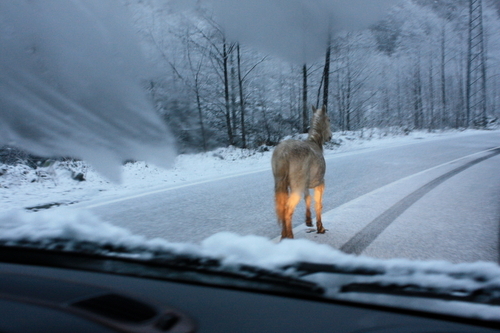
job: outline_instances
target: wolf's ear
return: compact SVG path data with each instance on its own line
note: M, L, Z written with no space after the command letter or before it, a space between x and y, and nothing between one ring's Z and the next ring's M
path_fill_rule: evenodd
M315 108L315 106L313 105L311 106L313 113L319 112L323 114L326 114L326 107L324 104L321 109L319 108Z

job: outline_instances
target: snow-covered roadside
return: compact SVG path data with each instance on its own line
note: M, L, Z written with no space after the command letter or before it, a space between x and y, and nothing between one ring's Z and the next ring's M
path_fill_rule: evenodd
M119 184L111 182L99 174L89 166L81 162L57 162L53 165L35 170L23 165L9 166L0 164L0 212L14 209L56 206L101 199L106 200L116 196L128 195L153 188L175 186L189 182L269 169L272 151L268 149L250 150L231 147L198 154L185 154L177 156L173 169L163 169L144 162L127 163L122 168L122 182ZM407 135L389 135L375 131L364 131L362 139L358 133L343 134L335 133L325 152L327 156L361 149L378 148L412 143L420 139L448 138L474 134L479 131L469 130L431 133L427 132L413 132ZM72 179L71 175L82 171L86 180L80 182Z

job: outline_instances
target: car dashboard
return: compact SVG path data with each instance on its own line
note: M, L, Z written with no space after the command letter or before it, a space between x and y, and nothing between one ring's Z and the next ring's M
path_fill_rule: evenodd
M498 332L494 323L485 323L412 311L339 301L323 300L305 296L294 297L282 292L258 291L237 287L218 286L189 282L171 281L158 278L148 278L45 266L3 262L0 266L0 332L12 333L16 332L357 332Z

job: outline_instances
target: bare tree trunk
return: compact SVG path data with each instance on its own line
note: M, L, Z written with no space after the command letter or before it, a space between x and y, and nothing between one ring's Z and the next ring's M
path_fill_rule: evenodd
M440 123L440 127L443 128L447 125L447 117L446 84L446 47L445 49L446 43L446 27L443 23L442 35L441 46L441 110Z
M307 133L308 129L308 109L307 105L308 101L307 90L308 89L307 82L307 67L305 63L302 70L303 76L303 77L302 106L303 106L302 111L302 129L303 133Z
M429 77L429 116L430 120L429 124L430 130L434 130L435 128L435 118L434 111L435 106L434 95L434 66L433 62L432 55L430 56Z
M402 127L402 126L407 125L404 123L406 123L404 118L403 111L402 112L403 105L401 93L401 75L399 69L397 72L397 86L396 90L397 102L398 125Z
M352 114L351 105L351 70L349 62L347 65L347 75L346 73L347 85L345 91L346 97L345 95L346 117L346 127L347 131L351 131L351 112Z
M424 121L423 112L422 105L423 107L422 96L422 86L420 56L418 56L418 62L415 70L413 86L414 90L414 97L413 95L414 101L414 125L416 129L422 129Z
M472 21L473 5L473 1L469 0L469 15L468 38L467 52L466 69L466 122L465 127L469 128L470 124L471 102L471 75L472 53Z
M230 74L230 79L231 89L230 93L231 99L231 117L232 131L234 136L238 135L237 134L237 113L236 92L236 80L237 82L236 75L236 71L234 61L234 57L233 53L231 53L230 60L231 67Z
M325 59L325 62L323 76L323 80L324 84L323 89L323 105L326 109L328 113L328 108L329 86L330 69L331 47L331 39L329 36L328 42Z
M470 127L471 122L477 126L485 127L487 122L486 81L486 61L484 43L483 13L482 10L482 0L469 0L469 20L468 33L467 56L467 80L466 84L467 94L466 99L467 103L466 107L467 113L467 127Z
M482 92L481 96L482 102L482 106L480 112L481 124L482 128L487 126L487 81L486 54L484 38L484 28L482 16L483 16L482 7L482 3L480 2L479 8L480 22L479 26L481 39L480 44L481 80L481 88Z
M202 140L203 148L205 152L207 151L207 147L205 131L203 119L203 115L202 110L200 95L198 86L198 82L196 81L195 90L197 106L198 113L200 126L201 128Z
M240 113L242 141L242 148L246 148L246 140L245 119L245 104L243 88L243 79L241 73L241 61L240 46L238 43L237 48L237 57L238 79L239 88L240 104Z
M232 129L231 118L231 111L230 102L229 89L228 66L228 57L227 46L225 38L223 40L223 64L224 86L225 110L226 123L227 127L229 144L234 146L234 137Z
M266 134L266 144L270 144L271 142L271 133L267 116L268 112L267 113L267 108L265 103L262 103L262 109L261 107L262 116L264 120L264 127Z
M336 102L336 107L338 114L338 119L337 124L341 130L341 131L345 131L346 130L345 125L345 109L343 106L342 90L341 85L341 80L339 66L340 61L339 60L338 55L335 61L336 65L334 72L336 75L334 76L335 82L335 90L334 97L337 103Z

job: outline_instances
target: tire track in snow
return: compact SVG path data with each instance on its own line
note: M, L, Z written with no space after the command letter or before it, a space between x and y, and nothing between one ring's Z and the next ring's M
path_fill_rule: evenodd
M485 156L473 160L442 175L429 182L405 197L399 201L367 225L341 247L340 250L346 253L355 254L360 254L399 216L427 193L455 175L481 162L500 154L500 147L490 149L491 153Z

